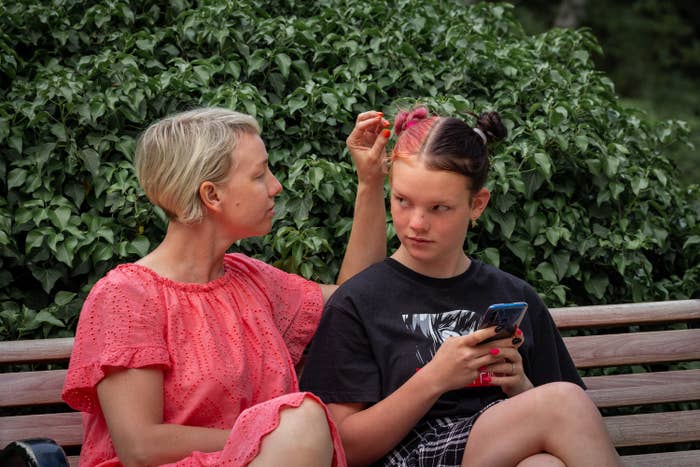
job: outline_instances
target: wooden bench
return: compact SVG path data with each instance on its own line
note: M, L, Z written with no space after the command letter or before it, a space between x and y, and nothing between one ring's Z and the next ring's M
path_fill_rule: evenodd
M627 466L700 466L700 411L697 403L700 397L700 299L632 304L559 308L551 310L558 327L566 334L589 334L593 328L604 334L565 336L565 341L578 368L588 372L597 368L618 367L613 374L584 377L590 395L603 413L614 443L623 454L632 447L661 446L656 450L663 450L670 445L675 447L674 451L626 455L622 458ZM47 437L55 440L68 452L70 465L76 465L82 438L81 416L61 403L60 394L66 370L7 371L11 365L68 362L73 340L65 339L0 342L0 407L0 448L14 440L37 437ZM685 369L658 371L658 364L690 362ZM694 407L677 410L668 410L670 404L695 400ZM655 370L641 373L626 372L631 364ZM618 407L635 413L607 415ZM7 415L16 410L31 410L29 414Z

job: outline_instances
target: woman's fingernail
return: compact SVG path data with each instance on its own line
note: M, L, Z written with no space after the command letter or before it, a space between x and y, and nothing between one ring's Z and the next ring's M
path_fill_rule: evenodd
M489 353L492 355L498 355L500 352L501 351L497 348L493 348L489 350Z
M515 345L516 345L523 341L522 340L522 339L517 337L512 339L512 344Z
M386 138L389 138L391 134L391 131L387 129L386 129L382 131L382 136Z
M391 124L388 120L382 119L382 125L386 127L390 126Z
M488 375L484 375L481 377L481 381L484 383L490 383L492 380L490 376Z
M521 329L517 329L516 334L517 336L521 336L523 335L523 331Z
M483 367L479 367L478 370L478 371L482 372L486 370L486 366L481 366Z
M384 115L383 112L379 111L378 113L377 111L377 116L381 116L380 117Z

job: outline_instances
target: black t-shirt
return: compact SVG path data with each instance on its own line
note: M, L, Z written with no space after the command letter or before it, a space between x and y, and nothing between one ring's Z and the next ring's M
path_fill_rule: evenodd
M520 301L528 302L529 307L521 326L526 341L520 348L525 372L535 386L554 381L569 381L584 386L545 305L531 286L520 279L475 259L465 273L451 278L441 279L421 275L388 257L382 262L369 267L343 284L328 301L318 330L313 341L300 383L301 390L313 392L326 403L376 403L390 395L430 360L441 343L451 335L464 335L474 331L481 316L491 304ZM492 401L506 397L499 387L472 387L444 393L425 417L470 416Z

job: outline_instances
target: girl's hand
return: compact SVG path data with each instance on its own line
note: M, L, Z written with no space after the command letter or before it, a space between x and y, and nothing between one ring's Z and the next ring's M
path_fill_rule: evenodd
M481 341L493 336L495 332L494 327L477 331L464 336L450 337L443 342L430 362L419 371L430 373L431 381L439 385L438 389L443 393L452 390L464 388L474 382L484 368L488 368L503 360L500 350L495 348L496 344L504 341L496 341L480 347Z
M345 141L353 160L358 176L358 183L383 184L387 171L387 156L385 148L390 137L390 122L383 118L383 112L369 111L358 115L354 129Z
M534 387L524 371L522 358L517 349L523 344L524 338L522 330L518 329L514 337L500 340L492 342L492 348L498 349L499 362L487 366L485 370L495 373L491 377L491 384L500 386L505 394L511 397L523 392Z

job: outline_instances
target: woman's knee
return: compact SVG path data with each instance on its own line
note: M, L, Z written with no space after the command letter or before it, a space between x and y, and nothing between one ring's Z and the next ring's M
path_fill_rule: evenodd
M303 438L307 440L311 443L327 443L330 439L330 429L327 416L325 411L321 404L313 399L307 397L298 407L287 409L283 412L281 424L285 423L293 425L295 430L303 434Z

